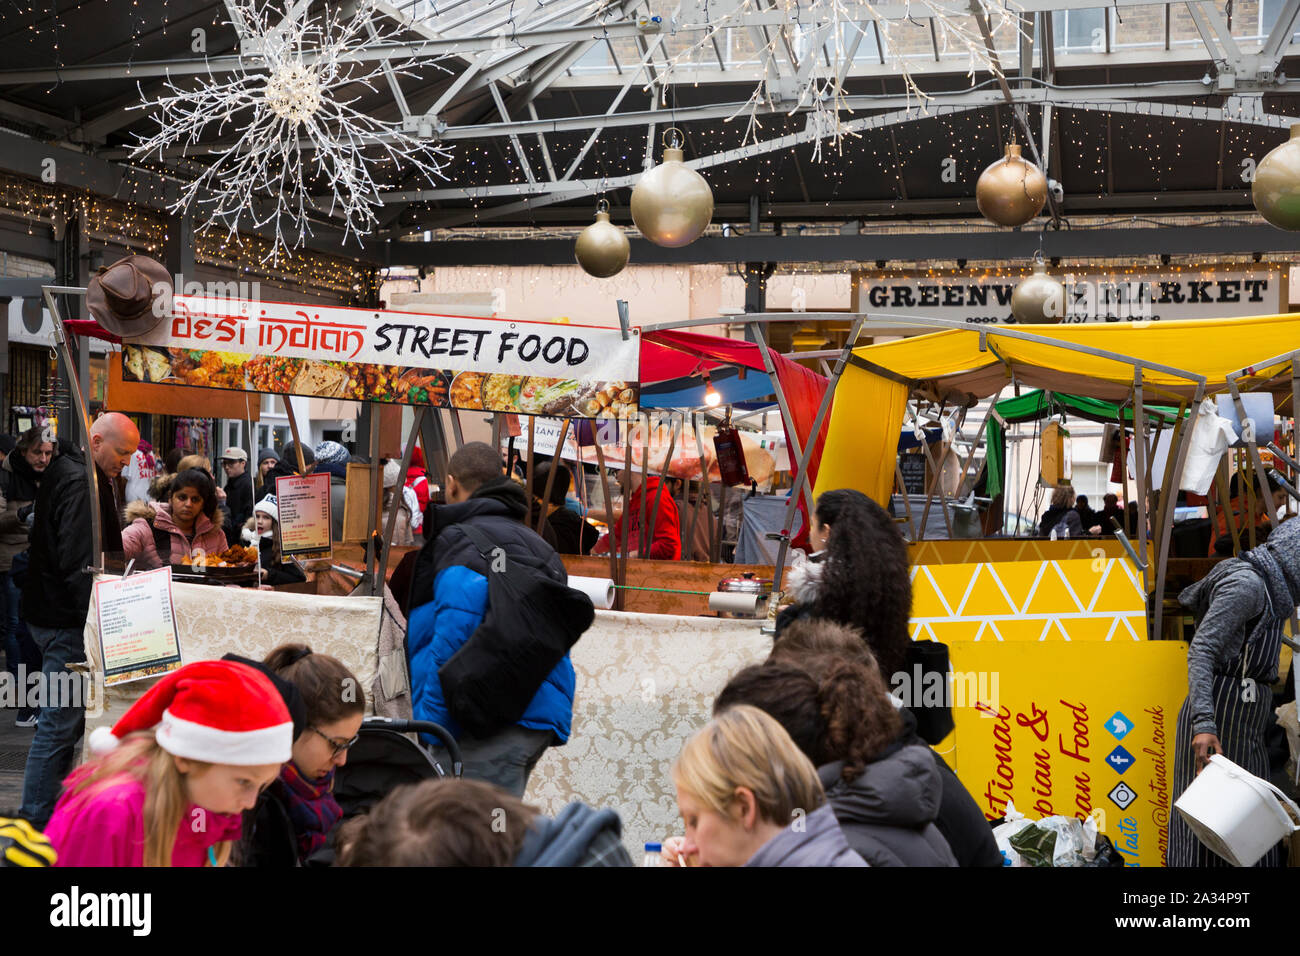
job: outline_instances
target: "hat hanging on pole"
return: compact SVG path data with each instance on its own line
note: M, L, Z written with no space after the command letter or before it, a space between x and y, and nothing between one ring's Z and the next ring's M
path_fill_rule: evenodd
M677 248L690 244L704 232L712 218L714 203L712 191L704 177L683 163L683 134L675 126L665 131L663 139L665 147L662 163L642 175L634 187L631 198L631 215L636 226L647 239L662 247Z
M575 258L584 271L596 278L609 278L621 272L628 262L630 255L630 243L622 230L612 225L609 213L609 204L604 198L597 203L596 221L582 230L575 243Z
M1020 145L1013 138L1007 146L1005 156L989 165L978 178L976 189L977 206L984 217L997 225L1012 227L1026 224L1041 212L1047 200L1048 184L1043 172L1035 165L1022 158Z
M1065 292L1063 284L1055 277L1048 274L1041 252L1035 256L1032 273L1016 285L1011 298L1012 315L1018 324L1058 324L1064 316Z
M1292 125L1289 139L1269 152L1257 165L1252 184L1252 199L1256 208L1266 221L1278 228L1288 230L1300 230L1300 124Z
M147 334L172 313L173 282L166 268L154 259L140 255L131 255L100 269L89 281L87 289L87 308L98 324L110 333L124 338Z

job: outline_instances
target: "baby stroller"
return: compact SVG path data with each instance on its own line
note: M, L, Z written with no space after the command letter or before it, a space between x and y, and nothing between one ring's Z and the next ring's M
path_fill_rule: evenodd
M364 718L356 743L348 752L347 762L335 772L334 795L347 819L366 811L399 785L450 775L459 779L462 771L462 757L456 741L449 731L434 722L377 717ZM437 737L450 756L451 768L445 768L429 749L406 735L419 733Z

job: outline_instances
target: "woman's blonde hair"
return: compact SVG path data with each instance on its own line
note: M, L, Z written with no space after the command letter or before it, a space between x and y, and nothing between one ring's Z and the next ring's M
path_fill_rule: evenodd
M170 867L178 830L185 818L189 802L186 797L183 776L176 766L173 756L157 744L153 729L129 735L110 753L78 769L69 781L69 791L74 794L105 789L112 783L113 778L126 774L140 781L145 791L143 827L145 839L143 865L147 867ZM223 841L213 847L217 866L226 866L232 850L232 841ZM191 761L200 773L212 765L201 761Z
M734 801L736 788L743 787L753 791L761 820L785 826L799 809L808 814L825 803L825 795L815 768L807 756L802 753L782 726L768 714L751 705L737 705L722 712L688 740L671 771L677 786L691 794L714 812L725 814Z

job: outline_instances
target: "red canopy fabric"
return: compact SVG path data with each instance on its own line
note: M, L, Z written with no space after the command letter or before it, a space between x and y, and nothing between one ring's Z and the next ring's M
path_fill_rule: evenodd
M122 338L105 330L93 318L83 320L64 320L65 328L74 335L81 335L100 339L120 344Z
M700 370L710 370L724 365L737 366L767 372L759 346L752 342L675 330L661 330L644 333L642 339L640 370L642 385L689 376ZM797 437L799 447L804 448L809 440L817 410L828 386L828 379L777 353L769 348L768 352L789 408L796 436L787 435L788 446L791 450L791 475L797 475L797 464L792 437ZM829 409L809 460L807 481L810 488L815 485L829 419ZM804 514L803 531L793 544L805 548L809 519L801 496L798 508Z

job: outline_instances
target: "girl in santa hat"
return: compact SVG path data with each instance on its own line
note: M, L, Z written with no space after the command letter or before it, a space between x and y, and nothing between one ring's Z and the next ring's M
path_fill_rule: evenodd
M112 729L98 728L88 742L98 758L70 773L45 833L58 853L58 866L224 866L240 833L242 812L255 806L261 789L277 777L282 764L292 756L293 723L282 697L265 675L246 665L228 661L206 661L190 664L164 677L127 711Z

